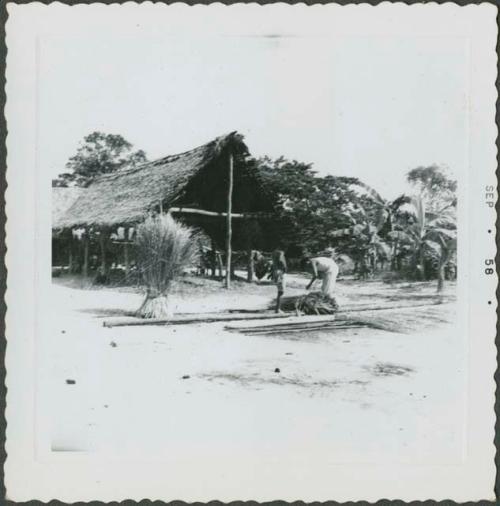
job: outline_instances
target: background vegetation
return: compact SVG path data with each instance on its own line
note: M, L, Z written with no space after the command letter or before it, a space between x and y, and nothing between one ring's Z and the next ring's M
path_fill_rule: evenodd
M273 248L277 243L291 260L315 255L329 247L334 247L339 260L349 258L354 266L354 274L364 278L379 274L412 280L438 279L438 291L442 288L444 280L456 278L456 228L457 184L445 168L436 165L414 168L406 174L410 192L391 201L385 199L374 189L353 177L320 176L313 169L311 164L280 158L263 157L248 160L249 167L257 171L271 193L276 196L275 218L270 225L273 239ZM67 171L53 181L53 186L88 186L98 175L110 173L148 160L143 150L134 150L132 144L119 135L94 132L86 137L66 165Z

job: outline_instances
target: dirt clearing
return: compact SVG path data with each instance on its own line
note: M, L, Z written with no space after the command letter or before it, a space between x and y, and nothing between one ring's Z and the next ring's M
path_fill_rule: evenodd
M310 458L327 458L333 462L378 460L422 462L456 462L461 456L463 398L464 346L450 321L454 306L450 287L445 304L401 311L376 312L378 318L392 325L392 332L368 327L287 334L247 335L225 328L225 322L197 323L189 325L103 328L103 315L134 311L141 304L142 294L117 289L85 290L53 285L54 309L48 355L44 355L51 404L42 406L51 420L52 448L70 448L122 456L148 452L152 455L177 454L195 458L195 454L230 451L248 454L276 452ZM339 282L339 305L361 308L367 299L358 295L370 292L381 303L393 304L397 293L409 293L409 287L367 282ZM175 303L182 312L234 310L242 307L237 290L212 292L196 291L175 298ZM246 310L263 310L274 295L274 286L243 285ZM432 301L435 287L419 284L414 291Z

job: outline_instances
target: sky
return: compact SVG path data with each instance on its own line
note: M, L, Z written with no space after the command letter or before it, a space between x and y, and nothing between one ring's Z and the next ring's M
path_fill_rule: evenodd
M414 167L437 163L459 174L465 167L464 153L467 131L467 89L465 44L451 37L381 36L290 35L283 30L265 35L178 35L155 33L116 34L97 31L93 37L51 35L41 38L39 52L39 158L41 167L54 177L65 170L64 166L84 136L96 130L122 135L151 159L188 150L225 133L236 130L243 134L253 156L285 157L312 164L318 173L357 177L374 187L387 199L408 191L404 175Z

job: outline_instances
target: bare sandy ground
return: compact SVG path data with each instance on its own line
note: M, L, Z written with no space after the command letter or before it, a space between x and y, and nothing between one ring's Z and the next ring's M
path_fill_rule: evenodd
M50 395L46 413L50 413L51 451L97 452L124 458L146 453L152 458L175 454L193 458L200 454L257 455L263 459L278 455L307 460L320 459L332 462L397 462L456 463L461 458L464 417L464 344L454 329L452 302L428 308L385 311L386 317L414 323L401 327L405 332L390 332L366 328L266 336L251 336L224 330L223 322L179 326L103 328L103 319L140 306L141 294L108 289L81 290L53 284L51 339L46 348ZM231 291L178 290L175 301L181 312L265 308L275 291L269 285L245 287L237 284ZM392 285L347 280L338 284L340 305L359 305L376 302L391 304L405 295L409 303L434 297L435 284ZM291 292L301 292L306 280L299 276L291 280ZM453 287L447 288L446 301L453 300Z

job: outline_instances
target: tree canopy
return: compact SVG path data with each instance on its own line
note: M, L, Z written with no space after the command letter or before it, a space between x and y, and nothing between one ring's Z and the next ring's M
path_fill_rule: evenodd
M75 155L70 158L66 164L67 172L60 174L58 178L53 181L53 186L70 186L72 185L86 187L99 175L109 173L147 161L146 153L142 150L133 151L133 145L120 135L116 134L107 134L96 131L86 136L83 141L79 146Z
M347 227L351 222L349 214L353 209L353 202L359 202L359 196L356 190L356 186L360 182L355 178L327 176L321 177L312 169L312 165L281 157L275 160L265 157L254 161L266 185L278 197L277 214L281 220L276 232L280 237L281 246L294 256L298 256L316 253L330 245L333 237L332 232L336 229Z
M407 175L407 181L425 201L428 210L437 211L450 204L454 205L456 201L457 181L453 179L449 176L444 168L437 165L421 166L409 171Z
M364 269L376 270L378 264L389 265L400 271L403 265L406 274L414 278L425 279L437 273L442 288L444 267L452 259L456 243L456 195L457 183L440 166L418 167L408 172L407 180L414 189L416 195L412 197L403 195L392 201L385 200L377 191L356 178L327 176L321 177L312 169L312 165L284 158L272 159L265 157L253 161L268 188L278 197L276 212L280 222L273 232L289 256L307 256L333 246L339 254L345 254L354 261L360 274Z

